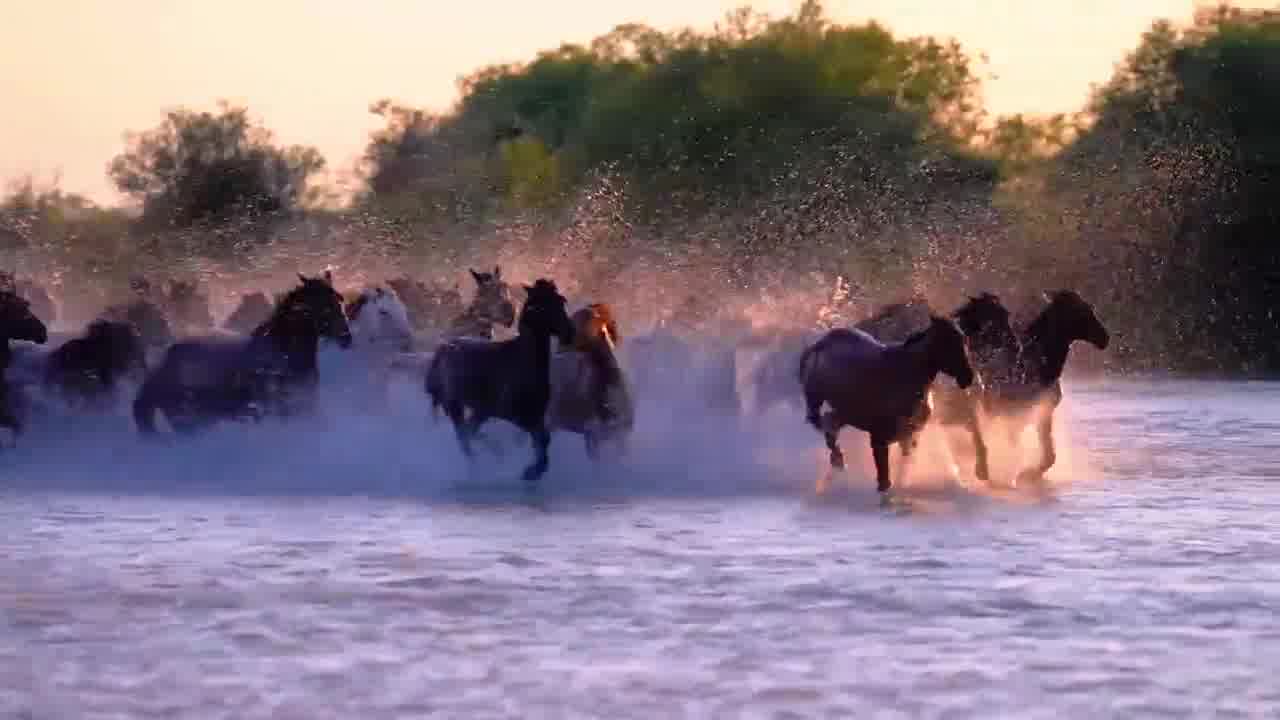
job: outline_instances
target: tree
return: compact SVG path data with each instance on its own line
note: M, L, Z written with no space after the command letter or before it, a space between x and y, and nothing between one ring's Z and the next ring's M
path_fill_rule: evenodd
M217 114L180 109L169 112L159 127L129 136L128 149L111 162L108 173L118 189L141 203L144 221L153 226L183 228L220 225L233 219L269 217L295 209L306 197L309 179L325 165L317 149L303 146L278 147L269 131L250 120L247 110L222 103Z
M1222 7L1200 11L1191 27L1180 31L1164 21L1155 24L1112 79L1096 92L1089 109L1094 123L1060 155L1047 187L1055 198L1070 198L1082 219L1080 242L1111 249L1092 268L1119 313L1131 313L1130 351L1147 354L1149 362L1193 369L1235 369L1280 371L1280 336L1275 319L1280 308L1280 193L1280 142L1274 132L1280 125L1280 13Z
M663 33L642 25L623 25L585 46L568 45L541 54L530 63L485 68L460 81L462 97L454 111L439 117L382 102L373 110L386 118L387 126L373 137L367 153L370 198L409 191L430 206L443 176L471 184L477 171L485 176L482 183L517 206L540 206L570 199L575 189L606 167L626 174L634 201L649 199L666 210L674 196L697 197L704 206L772 196L840 177L859 198L902 187L921 160L957 171L932 174L921 194L962 177L990 185L995 175L985 162L964 150L977 109L976 80L959 45L926 39L899 40L879 25L843 26L827 21L820 3L808 0L790 17L772 21L744 9L730 14L724 25L708 35L689 31ZM518 139L508 138L503 131L516 124L524 134Z

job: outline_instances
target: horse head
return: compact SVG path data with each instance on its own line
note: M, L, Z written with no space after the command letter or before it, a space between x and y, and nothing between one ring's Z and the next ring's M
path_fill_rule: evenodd
M326 337L336 340L341 347L348 348L352 345L352 337L343 306L342 297L333 287L331 274L327 271L322 277L311 278L299 273L300 284L282 298L270 319L255 331L255 335L263 335L282 328L282 324L300 320L312 323L315 332L321 337Z
M363 289L355 300L346 307L346 314L354 336L364 345L373 346L380 345L393 346L406 353L412 349L413 333L407 308L396 291L387 287L373 286Z
M31 311L30 303L11 290L3 289L0 293L0 338L6 340L23 340L41 344L47 342L48 338L47 326Z
M472 305L473 311L480 316L507 327L511 327L516 322L516 310L511 298L510 287L501 277L501 270L499 266L495 266L493 273L479 272L473 269L469 271L477 285Z
M49 330L31 310L31 304L14 292L7 290L0 290L0 337L4 340L24 340L42 345L49 340Z
M519 334L545 334L558 339L562 346L568 346L573 344L575 332L574 322L569 316L566 309L567 301L559 292L554 282L546 279L539 279L532 285L524 285L527 297L519 318Z
M1100 350L1105 350L1109 344L1109 332L1097 316L1092 305L1083 299L1079 294L1072 290L1059 290L1054 292L1045 294L1045 298L1049 305L1045 312L1045 316L1054 318L1054 325L1064 333L1069 340L1085 340Z
M975 353L989 360L1003 352L1005 364L1011 365L1016 363L1021 344L1012 326L1010 313L999 297L989 292L985 292L978 296L971 296L967 302L953 313L952 317L969 340L971 348Z
M961 389L965 389L974 383L977 377L970 361L966 336L955 322L947 318L931 315L929 328L926 332L930 355L934 365L938 370L952 377Z
M574 348L581 351L588 351L594 347L601 346L607 347L610 352L615 352L621 340L616 320L609 305L602 303L594 303L575 312L572 317L575 329L574 338Z

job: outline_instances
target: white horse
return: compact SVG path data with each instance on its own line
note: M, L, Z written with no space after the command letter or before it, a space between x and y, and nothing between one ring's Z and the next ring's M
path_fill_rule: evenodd
M388 399L390 372L393 362L403 354L413 352L414 336L407 308L393 289L382 284L364 287L355 298L347 304L346 311L353 338L353 348L357 358L368 371L369 399L376 407L385 407Z

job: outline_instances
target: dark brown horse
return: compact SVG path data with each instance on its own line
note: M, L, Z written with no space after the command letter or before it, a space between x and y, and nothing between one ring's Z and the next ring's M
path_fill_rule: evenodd
M1072 344L1077 341L1084 341L1103 351L1109 346L1109 333L1089 303L1073 290L1060 290L1046 295L1047 305L1022 335L1016 367L1008 375L997 375L994 382L982 391L982 406L989 417L1005 419L1015 442L1027 424L1036 424L1041 450L1041 460L1034 466L1019 473L1018 480L1040 481L1057 460L1053 437L1053 415L1063 397L1061 379ZM987 340L977 338L977 343L986 344Z
M519 316L517 337L501 342L462 338L447 342L436 351L426 374L425 387L435 412L442 409L451 421L463 452L469 457L473 456L472 442L481 426L490 419L504 419L531 434L536 458L523 472L525 483L534 483L545 474L549 464L548 452L551 436L547 424L547 412L551 397L551 341L554 336L563 346L573 342L575 328L566 311L566 301L551 280L539 279L533 286L525 286L527 298Z
M145 349L140 336L131 324L95 319L82 336L69 340L51 352L45 360L42 379L45 387L59 393L65 400L78 405L89 406L100 405L112 399L120 381L126 379L141 380L146 371Z
M869 433L876 468L878 488L882 493L890 489L889 445L898 442L905 458L909 457L930 414L929 389L939 372L954 377L961 388L968 388L975 380L963 332L950 320L934 316L928 328L899 344L884 345L867 333L854 329L834 329L801 354L798 374L806 402L806 420L824 435L833 469L844 468L844 458L837 439L841 427L851 426ZM822 414L823 405L831 408Z
M147 378L134 402L134 420L143 434L155 434L155 411L163 411L176 431L187 434L204 428L219 420L258 419L265 415L288 416L298 413L293 404L308 405L318 381L317 355L321 338L335 339L343 348L350 347L352 340L340 299L328 272L321 278L300 277L301 284L284 296L267 321L245 339L213 338L182 341L169 348L159 366Z
M595 303L574 313L572 317L575 328L573 345L558 352L552 357L551 374L552 394L548 412L548 423L550 431L563 430L583 435L587 454L594 459L598 458L602 443L614 443L624 450L627 439L634 426L634 407L628 386L617 356L617 348L621 341L617 323L612 310L607 304Z
M4 377L12 359L10 341L16 340L44 344L48 339L48 332L44 323L31 311L30 303L11 290L0 289L0 427L7 427L12 431L15 437L22 433L23 426L13 402L8 381Z
M158 350L169 346L176 339L168 319L158 303L149 280L141 276L134 276L129 283L131 292L133 296L131 300L107 307L99 317L106 320L129 323L137 330L143 341L145 347L152 350Z
M264 292L255 292L242 295L240 301L234 310L223 322L222 327L227 330L242 334L247 334L269 318L273 310L272 303Z
M984 293L976 297L972 297L951 315L968 338L971 359L983 380L982 387L959 388L955 384L943 381L936 383L932 389L935 421L941 426L960 426L969 432L975 451L975 475L980 481L989 482L989 464L988 451L980 421L980 407L986 392L996 385L1007 385L1016 381L1021 344L1010 323L1010 314L998 297L990 293Z
M28 302L32 313L48 326L57 323L57 306L52 297L44 288L29 277L19 278L6 271L0 271L0 289L9 290Z

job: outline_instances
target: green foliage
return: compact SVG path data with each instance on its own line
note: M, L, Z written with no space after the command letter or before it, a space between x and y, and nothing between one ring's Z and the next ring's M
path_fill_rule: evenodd
M365 152L370 182L365 206L384 204L390 196L408 193L423 207L449 209L480 186L495 192L502 201L495 204L468 203L471 212L564 206L594 175L606 170L626 177L634 209L669 212L679 204L688 212L812 191L817 182L849 184L845 204L856 207L865 198L905 189L914 167L926 160L946 169L910 186L915 193L946 192L949 184L976 181L989 187L995 176L988 164L963 149L968 128L975 123L977 81L960 46L927 40L898 40L879 25L841 26L828 22L819 3L809 1L789 18L772 21L746 10L736 11L714 33L663 33L639 24L623 25L585 47L570 45L540 55L532 63L484 68L461 81L462 98L454 112L438 118L383 102L374 109L388 121ZM518 139L509 137L512 126L522 131Z
M1180 31L1165 23L1156 23L1109 83L1098 90L1090 106L1095 122L1064 152L1047 184L1051 195L1081 218L1079 242L1088 243L1097 257L1094 269L1120 312L1141 313L1141 322L1134 321L1137 344L1164 344L1164 356L1177 365L1202 369L1238 368L1280 371L1280 338L1274 314L1280 303L1280 253L1275 243L1280 221L1275 189L1280 176L1280 14L1223 7L1200 12L1192 26Z
M144 220L156 227L190 228L197 226L215 226L243 216L268 216L291 210L305 197L308 179L325 165L317 149L302 146L276 147L270 132L251 122L246 109L223 105L217 114L180 109L169 112L157 128L130 136L128 149L111 162L108 173L118 189L141 203Z

